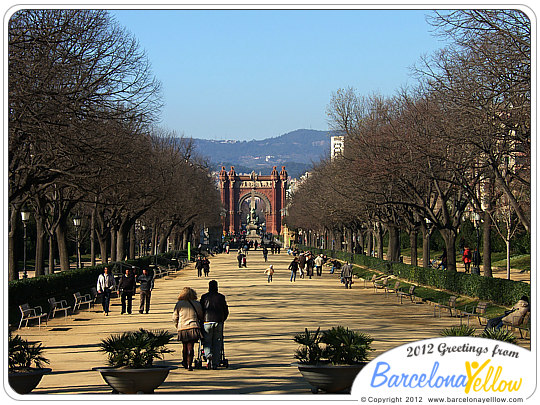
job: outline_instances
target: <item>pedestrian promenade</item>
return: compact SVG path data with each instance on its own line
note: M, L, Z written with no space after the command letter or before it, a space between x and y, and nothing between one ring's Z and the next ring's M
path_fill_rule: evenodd
M194 287L199 297L207 291L209 279L218 280L220 292L226 296L231 312L225 327L225 353L230 365L228 369L188 371L181 367L181 344L175 340L169 347L176 351L166 355L164 363L180 366L171 372L164 384L156 390L155 394L208 394L310 394L310 387L291 363L295 361L293 355L297 346L293 339L294 334L305 329L328 328L341 325L364 332L374 337L372 358L396 346L420 339L438 337L441 329L460 324L458 319L444 315L440 318L433 318L433 308L427 304L415 304L405 300L401 305L395 296L386 298L383 292L376 292L371 288L363 288L363 282L357 280L350 291L344 288L337 275L331 275L325 266L323 276L289 282L290 274L287 268L292 257L285 253L268 255L268 263L263 262L262 251L249 251L246 268L238 269L235 252L210 257L210 278L198 278L192 264L173 276L156 280L149 314L138 314L138 294L134 299L133 315L120 315L120 299L113 299L110 316L104 317L99 304L89 310L85 309L67 318L60 317L53 319L44 327L33 326L16 332L31 341L41 341L46 348L45 354L54 372L45 376L33 394L110 394L111 390L93 367L106 365L106 355L97 350L100 340L110 334L141 328L174 330L172 312L179 291L185 286ZM263 270L271 263L276 270L273 283L268 283Z

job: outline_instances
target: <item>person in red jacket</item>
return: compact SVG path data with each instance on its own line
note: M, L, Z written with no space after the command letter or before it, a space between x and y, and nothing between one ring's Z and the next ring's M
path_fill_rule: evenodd
M465 247L464 249L463 256L463 261L465 268L465 272L468 273L470 269L471 259L471 252L469 247Z

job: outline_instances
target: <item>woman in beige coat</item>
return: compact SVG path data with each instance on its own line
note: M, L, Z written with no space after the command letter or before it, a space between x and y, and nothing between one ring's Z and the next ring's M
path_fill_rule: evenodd
M183 356L182 365L190 371L193 370L192 364L194 356L194 345L202 336L202 332L200 328L200 323L203 318L203 311L201 305L197 300L197 295L195 291L189 287L184 287L179 296L173 312L173 322L178 332L178 337L183 345Z

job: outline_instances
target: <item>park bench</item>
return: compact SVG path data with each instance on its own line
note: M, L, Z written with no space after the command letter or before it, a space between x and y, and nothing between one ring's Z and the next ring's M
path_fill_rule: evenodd
M531 314L532 313L528 312L527 313L523 318L520 323L517 323L512 320L513 321L503 321L503 326L508 330L515 328L519 330L521 338L523 338L523 332L527 333L528 331L530 338L530 318ZM516 318L519 315L515 315Z
M97 301L99 295L96 287L92 287L91 290L92 302L92 306L94 306Z
M81 305L88 305L89 310L90 308L94 302L94 300L90 294L86 294L82 295L80 292L76 292L72 295L74 295L74 303L73 310L74 312L79 309L80 309Z
M488 302L483 301L479 301L476 307L472 306L466 306L464 311L462 313L462 317L460 318L460 322L462 325L462 321L463 317L467 317L467 326L469 326L469 320L471 316L477 316L479 321L480 325L484 325L482 322L482 318L485 313L488 306Z
M164 277L162 276L167 275L167 274L168 269L160 265L157 265L154 269L154 279Z
M385 276L374 274L373 274L372 278L368 280L369 279L364 279L364 288L367 288L366 284L368 283L372 283L373 287L375 283L379 278L381 278Z
M441 309L445 309L449 310L450 316L453 317L452 310L454 310L457 317L457 311L456 304L457 298L456 296L452 296L448 298L448 303L446 304L440 303L436 303L434 306L434 317L436 316L436 312L438 308L439 317L441 317Z
M397 293L400 289L400 284L401 284L399 280L396 280L392 288L387 286L385 289L385 296L387 296L389 292L390 293Z
M409 288L408 292L401 290L401 289L397 291L397 296L399 297L401 305L403 303L402 301L404 296L407 297L411 298L411 302L414 302L415 294L414 294L416 287L415 285L411 285Z
M49 320L52 314L53 319L54 317L56 312L63 311L64 311L66 317L67 317L69 309L71 309L71 307L67 305L67 301L66 300L62 300L58 301L53 297L48 299L49 304L51 308L48 317Z
M21 318L18 329L20 329L23 322L25 322L25 326L28 327L28 321L35 319L39 320L38 321L38 326L41 327L41 319L45 317L45 322L47 322L47 314L43 313L42 306L30 307L28 303L26 303L18 306L21 312Z
M373 283L375 291L381 290L385 290L387 287L389 280L389 278L387 277L383 279L382 282L377 281Z
M172 274L176 274L180 269L181 268L180 265L176 266L169 264L166 270L166 275L169 276Z

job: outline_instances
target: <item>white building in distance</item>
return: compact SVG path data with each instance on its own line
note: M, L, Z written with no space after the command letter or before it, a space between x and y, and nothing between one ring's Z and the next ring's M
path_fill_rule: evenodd
M330 154L332 161L335 157L343 155L344 143L344 136L332 136L331 139L331 154Z

